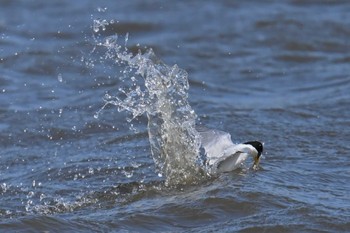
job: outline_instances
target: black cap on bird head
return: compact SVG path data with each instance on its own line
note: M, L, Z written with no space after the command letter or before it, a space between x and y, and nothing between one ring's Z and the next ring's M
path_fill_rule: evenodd
M258 153L258 157L260 157L263 150L263 144L261 142L257 141L248 141L250 142L246 142L243 144L248 144L253 146L257 151Z
M263 151L263 144L261 142L257 141L250 141L248 142L243 143L249 145L250 145L254 147L257 151L258 153L256 157L254 159L254 163L253 168L256 169L257 169L260 161L260 157Z

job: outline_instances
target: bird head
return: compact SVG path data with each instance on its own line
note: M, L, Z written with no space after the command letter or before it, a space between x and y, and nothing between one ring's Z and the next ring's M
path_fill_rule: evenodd
M253 155L254 159L253 169L257 169L259 164L261 155L263 151L263 144L261 142L257 141L248 141L250 142L246 142L243 144L251 145L255 150Z

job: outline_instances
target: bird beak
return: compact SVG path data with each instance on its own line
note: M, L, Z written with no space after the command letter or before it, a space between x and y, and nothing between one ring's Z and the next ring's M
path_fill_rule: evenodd
M256 170L257 170L260 162L260 157L256 156L254 159L253 169Z

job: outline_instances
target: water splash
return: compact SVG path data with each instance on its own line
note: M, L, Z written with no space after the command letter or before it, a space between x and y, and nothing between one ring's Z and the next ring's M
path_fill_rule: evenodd
M125 111L129 112L131 116L126 120L130 121L144 114L148 116L148 131L151 150L155 164L161 174L165 175L167 185L177 185L196 182L205 174L199 165L198 159L200 144L200 138L198 133L195 129L196 114L188 102L188 93L189 85L187 72L176 65L172 66L167 65L157 58L152 49L148 49L144 54L140 51L136 54L129 52L126 46L121 46L118 42L118 35L107 37L107 38L97 45L106 48L105 59L112 60L123 68L119 80L125 85L119 88L117 95L106 94L104 98L105 104L101 110L106 106L111 104L117 106L118 111ZM128 39L128 34L125 38L125 44ZM98 117L98 111L95 117Z

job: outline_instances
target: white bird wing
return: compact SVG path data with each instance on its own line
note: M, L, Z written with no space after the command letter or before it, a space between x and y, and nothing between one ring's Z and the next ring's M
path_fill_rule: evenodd
M245 147L247 147L248 146L241 144L237 144L239 145L236 145L226 149L225 152L224 156L220 157L219 159L215 161L214 165L212 167L212 171L215 172L228 172L234 170L239 167L240 167L242 163L246 160L249 155Z
M213 165L218 159L226 154L226 150L230 147L235 146L235 145L231 140L231 135L228 133L223 131L211 129L201 126L197 127L196 128L201 137L201 146L204 148L207 159L208 165Z
M216 172L226 172L231 171L237 168L240 164L239 162L246 158L247 156L247 154L240 151L237 151L234 153L219 159L215 164L213 168L215 171Z

